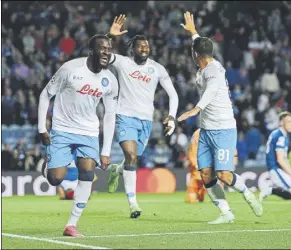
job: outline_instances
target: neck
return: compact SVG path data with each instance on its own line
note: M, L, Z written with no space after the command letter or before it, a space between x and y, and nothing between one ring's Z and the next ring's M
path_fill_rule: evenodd
M288 134L286 130L285 130L283 126L280 126L280 129L285 136Z
M144 65L146 63L147 59L145 60L138 57L134 57L134 60L136 64L140 65Z
M89 56L87 59L87 60L86 64L89 70L94 73L99 73L102 69L100 64L98 65L95 59L94 61L92 56Z
M209 63L214 60L212 59L214 58L208 57L210 58L205 58L202 60L200 60L199 64L201 69L204 69L208 64Z

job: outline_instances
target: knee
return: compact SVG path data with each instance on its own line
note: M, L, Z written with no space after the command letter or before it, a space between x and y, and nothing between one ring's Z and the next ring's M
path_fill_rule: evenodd
M55 186L59 186L62 182L64 178L64 177L57 176L53 174L51 173L53 172L48 171L47 178L47 179L50 184L50 185Z
M84 181L88 181L92 182L94 178L94 170L91 170L79 169L79 175L78 173L79 180Z
M219 180L220 180L224 183L228 184L229 186L232 182L233 174L231 172L227 171L220 171L216 173L217 176Z
M125 158L126 162L125 165L128 165L133 166L137 164L137 156L135 152L131 151L125 153Z
M202 170L200 173L202 179L204 184L209 184L212 180L213 179L211 175L211 172L207 172Z

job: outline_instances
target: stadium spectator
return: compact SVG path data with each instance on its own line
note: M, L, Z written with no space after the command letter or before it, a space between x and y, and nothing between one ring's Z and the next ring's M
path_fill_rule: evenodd
M246 137L248 130L245 119L252 125L258 125L263 144L272 129L278 126L278 112L291 109L291 22L290 5L287 1L260 5L260 11L246 9L243 2L206 1L208 2L199 2L194 13L199 34L211 37L214 42L215 56L226 68L226 73L233 101L234 109L241 137ZM2 71L1 83L2 123L8 125L17 124L21 126L25 124L35 125L37 121L37 114L35 110L41 91L56 70L64 61L89 54L86 46L89 37L96 33L107 32L115 15L120 13L122 2L98 3L93 8L85 2L78 4L67 1L63 3L51 2L34 2L33 5L11 1L3 3L3 11L1 28L2 40ZM197 68L191 61L190 51L191 39L179 30L185 8L182 4L167 4L163 7L156 1L148 1L144 8L135 12L128 11L125 27L129 31L125 36L113 40L113 51L124 55L128 53L126 44L129 38L137 34L146 34L152 49L151 56L165 67L169 73L180 98L178 114L187 107L188 103L197 103L198 93L195 85ZM164 110L168 107L167 93L158 87L155 98L155 105L162 120L167 115ZM185 140L189 141L193 132L198 126L198 119L188 119L184 125ZM153 149L158 141L162 128L157 119L153 126ZM17 142L18 136L12 139L6 136L4 143L9 143L12 149ZM38 142L33 136L25 140L32 145ZM149 165L153 164L151 156L147 155L145 161ZM244 150L240 163L244 162ZM169 146L171 140L167 140ZM4 133L9 133L9 129Z

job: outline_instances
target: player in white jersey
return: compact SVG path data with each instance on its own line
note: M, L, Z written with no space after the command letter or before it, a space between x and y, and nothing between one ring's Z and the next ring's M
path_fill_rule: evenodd
M78 183L75 190L72 210L63 234L66 236L79 237L84 236L78 232L76 225L86 205L90 195L95 166L100 165L99 156L99 120L96 113L96 109L102 97L105 108L104 123L104 137L103 146L101 154L101 168L106 169L110 163L110 154L112 141L114 134L114 130L117 104L118 90L118 83L116 77L107 69L111 50L111 42L105 35L96 35L89 39L89 56L75 59L67 62L63 65L58 70L41 93L38 110L38 128L41 140L46 147L47 160L43 166L43 174L51 185L56 186L61 184L67 172L67 166L77 157L76 165L78 169ZM52 123L52 129L49 134L46 129L46 117L50 99L55 95Z
M217 182L217 178L243 195L257 217L262 215L262 206L255 196L246 186L241 177L234 172L234 167L233 160L236 148L237 136L236 123L230 98L227 80L225 76L225 70L221 64L213 58L213 42L208 38L199 36L195 28L193 15L188 12L184 14L185 20L185 25L183 24L184 29L192 34L193 43L192 46L192 56L199 69L197 73L196 82L201 98L194 109L183 114L178 119L179 122L196 115L200 112L200 125L201 129L198 147L198 168L209 196L215 205L220 209L221 213L220 217L209 224L233 223L235 217L231 211L223 190ZM210 166L214 165L214 169Z
M129 57L116 54L112 54L111 59L111 63L118 74L118 79L120 88L116 124L116 133L117 137L125 156L125 161L120 166L112 165L108 182L108 191L111 193L117 190L119 175L123 175L125 190L129 202L130 210L130 218L135 218L139 217L142 211L138 205L136 198L136 177L137 157L141 156L146 146L151 133L154 108L154 94L159 82L169 96L169 114L163 123L166 124L165 134L170 136L173 132L175 127L175 119L178 107L178 96L169 75L163 66L153 60L149 59L150 49L149 44L145 36L135 36L130 42L132 57ZM116 16L108 35L111 38L125 33L128 31L120 31L126 19L124 15L121 15L117 18Z

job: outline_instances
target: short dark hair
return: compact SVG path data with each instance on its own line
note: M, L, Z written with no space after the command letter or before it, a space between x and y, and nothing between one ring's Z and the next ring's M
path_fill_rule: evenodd
M204 57L213 57L213 43L210 38L204 37L197 37L192 44L192 49L201 56Z
M136 35L127 42L128 47L134 48L137 42L138 41L142 41L140 40L144 41L142 40L147 40L146 36L142 35Z
M96 43L94 42L99 39L102 39L111 40L105 35L98 34L93 36L89 39L88 43L89 47L89 49L94 49Z
M285 117L290 116L291 116L291 112L287 111L283 111L285 112L281 112L279 115L279 120L282 121Z

